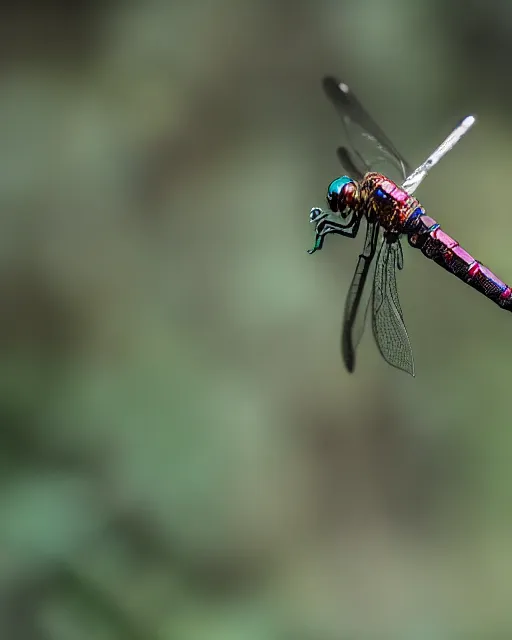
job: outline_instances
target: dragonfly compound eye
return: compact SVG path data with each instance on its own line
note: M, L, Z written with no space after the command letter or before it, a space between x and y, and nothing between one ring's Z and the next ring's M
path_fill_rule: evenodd
M351 203L355 189L354 181L347 176L342 176L331 182L327 191L327 201L331 211L341 213L342 215L347 213Z

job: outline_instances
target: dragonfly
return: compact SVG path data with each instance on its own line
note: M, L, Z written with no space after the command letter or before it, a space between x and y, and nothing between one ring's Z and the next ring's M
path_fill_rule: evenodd
M458 242L444 232L436 221L427 215L425 210L413 194L431 169L453 148L476 122L474 115L464 118L426 160L413 171L411 167L365 109L348 86L332 76L323 79L324 91L341 119L349 145L337 148L338 158L348 174L336 178L329 184L326 195L327 209L315 207L310 210L310 223L315 224L315 242L310 254L322 249L326 235L333 234L356 238L363 218L366 222L366 235L345 303L341 337L341 352L348 372L354 372L356 351L362 336L370 307L373 336L381 355L388 364L414 376L415 368L413 354L398 295L396 272L403 269L402 237L406 237L410 246L420 250L423 254L506 310L512 311L512 289L460 246Z

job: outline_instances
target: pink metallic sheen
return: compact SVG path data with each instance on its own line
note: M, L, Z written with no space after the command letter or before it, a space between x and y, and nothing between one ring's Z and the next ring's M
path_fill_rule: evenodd
M381 187L389 196L393 198L398 202L402 203L406 201L409 197L407 193L392 182L386 180L386 181L382 182Z
M423 215L421 218L422 223L427 227L430 227L437 224L437 222L432 218L426 215Z
M500 299L504 299L506 300L511 298L512 296L512 289L509 287L508 287L501 293L500 298Z
M457 246L452 249L454 255L464 262L468 265L473 265L472 269L477 263L474 258L461 247Z
M504 289L508 286L503 282L491 271L486 267L482 265L481 266L481 270L482 274L490 280L494 282L499 288L502 288Z
M452 249L458 246L458 242L445 233L441 228L437 228L431 233L432 237L440 242L448 248Z
M471 266L468 271L468 275L470 279L474 277L479 273L481 272L481 268L479 263L476 260Z
M394 196L397 201L402 203L406 201L409 197L409 195L404 191L402 189L396 188L394 191Z

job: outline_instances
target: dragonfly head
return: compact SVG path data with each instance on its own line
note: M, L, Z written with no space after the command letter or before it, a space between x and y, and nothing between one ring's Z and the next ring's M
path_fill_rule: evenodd
M357 189L356 182L347 176L342 176L332 181L328 188L326 198L331 211L340 213L342 217L347 217L352 210Z

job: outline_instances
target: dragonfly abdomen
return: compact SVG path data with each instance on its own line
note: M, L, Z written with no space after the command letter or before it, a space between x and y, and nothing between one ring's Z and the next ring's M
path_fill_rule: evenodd
M414 247L420 249L425 256L431 259L444 268L503 308L512 311L512 289L502 281L491 271L462 248L457 241L452 238L442 230L437 222L428 216L422 215L419 219L419 228L413 233L409 235L409 243Z

